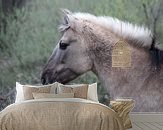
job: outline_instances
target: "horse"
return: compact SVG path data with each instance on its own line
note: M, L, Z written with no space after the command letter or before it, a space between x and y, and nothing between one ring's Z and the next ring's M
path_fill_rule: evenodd
M134 99L136 103L135 107L133 111L138 112L163 112L163 73L162 64L163 58L162 51L157 41L153 38L154 36L150 30L145 27L135 25L131 23L122 21L116 18L108 16L96 16L88 13L76 12L74 13L64 8L63 13L63 18L62 23L59 27L59 32L63 35L54 49L46 65L44 66L41 77L42 84L47 84L55 82L59 82L64 84L69 82L81 75L89 71L92 71L98 77L100 81L106 89L112 99L119 97L129 97ZM129 66L125 67L114 67L112 63L112 53L116 44L120 41L126 43L129 50L131 54L130 58L131 62Z

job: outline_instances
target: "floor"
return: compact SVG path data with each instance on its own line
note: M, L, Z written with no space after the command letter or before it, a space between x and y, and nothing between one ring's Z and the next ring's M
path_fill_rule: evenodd
M133 128L127 130L163 130L163 113L132 113L131 112L130 117L132 121Z

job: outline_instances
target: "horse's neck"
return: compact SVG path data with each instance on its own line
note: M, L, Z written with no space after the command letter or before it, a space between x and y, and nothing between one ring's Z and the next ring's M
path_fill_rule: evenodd
M152 87L149 82L156 82L156 85L158 81L157 80L158 78L157 73L153 64L151 60L151 57L148 51L140 48L131 47L131 51L132 55L131 60L132 58L132 64L131 68L125 69L127 68L122 69L118 68L112 68L111 61L111 56L104 60L105 59L98 59L98 57L96 57L96 59L94 63L94 71L97 75L109 93L110 91L115 93L113 95L123 96L131 96L126 94L126 91L128 91L131 95L133 87L137 87L138 90L140 90L144 91L144 87L142 86L150 86ZM123 86L123 91L122 89ZM124 94L123 92L124 90Z

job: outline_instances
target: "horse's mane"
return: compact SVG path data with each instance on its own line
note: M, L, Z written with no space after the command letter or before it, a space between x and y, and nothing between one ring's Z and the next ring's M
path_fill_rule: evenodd
M143 26L138 26L135 24L130 24L132 23L122 21L116 18L111 17L107 16L97 16L87 13L82 13L80 12L76 13L72 13L68 12L70 13L69 16L71 15L73 17L79 20L86 20L97 25L99 25L105 28L110 30L114 33L122 38L130 41L134 41L134 43L141 47L145 47L150 48L152 43L152 39L153 35L149 29ZM65 29L67 28L65 27L64 27Z
M93 24L98 25L109 30L117 35L123 39L127 40L131 42L133 41L133 45L134 44L137 46L147 48L150 50L150 49L152 45L154 48L155 49L155 45L153 46L153 35L151 31L147 28L143 26L138 26L138 25L127 22L122 21L116 18L115 18L108 16L97 16L87 13L82 13L80 12L76 13L72 13L68 10L63 10L63 11L68 18L67 21L65 18L65 23L60 26L61 31L63 31L67 29L72 25L70 24L76 21L74 20L80 20L89 22ZM161 55L161 61L163 61L163 56ZM161 54L163 53L163 51L162 50L160 54ZM158 59L157 55L154 59L156 58ZM79 27L78 25L77 27Z

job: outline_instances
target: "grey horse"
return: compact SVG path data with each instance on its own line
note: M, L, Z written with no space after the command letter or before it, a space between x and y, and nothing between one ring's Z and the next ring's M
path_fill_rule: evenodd
M134 99L136 103L134 110L139 112L148 111L156 112L160 111L163 112L163 67L162 63L163 59L161 50L159 46L154 40L151 31L146 28L137 26L130 23L121 21L115 18L110 17L106 16L95 16L91 14L85 13L73 13L68 10L63 10L64 17L63 24L59 25L59 30L62 34L62 36L48 61L43 70L41 79L43 84L53 83L53 82L57 81L62 83L66 83L74 79L84 73L90 71L94 72L98 77L112 98L123 97L130 97ZM130 51L131 56L130 58L130 65L126 67L114 67L112 63L112 53L116 44L120 41L124 41L124 43L127 43L127 47Z

